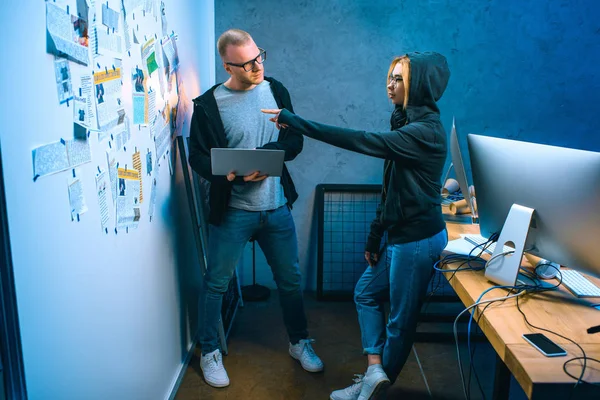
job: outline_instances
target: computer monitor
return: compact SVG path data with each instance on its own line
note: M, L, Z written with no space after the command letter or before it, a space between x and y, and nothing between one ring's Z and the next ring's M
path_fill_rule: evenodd
M500 284L515 285L523 251L600 278L600 153L469 134L468 144L474 183L476 190L481 235L488 237L495 233L501 233L493 256L497 262L489 263L486 269L486 278ZM513 242L516 253L509 257L502 256L502 244Z
M466 202L469 207L474 223L476 220L477 216L474 204L469 189L468 181L460 148L455 119L453 120L452 128L450 136L450 150L452 163L459 186Z

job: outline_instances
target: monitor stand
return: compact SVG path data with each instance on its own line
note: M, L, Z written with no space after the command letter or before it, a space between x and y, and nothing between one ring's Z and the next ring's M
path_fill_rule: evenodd
M518 273L516 283L519 286L523 286L523 285L537 288L538 289L543 289L547 290L556 288L556 285L552 283L544 281L536 277L536 278L526 275L522 273Z
M517 204L513 204L509 212L504 224L491 259L488 263L485 272L486 278L500 285L507 286L515 286L517 282L525 245L534 211L534 209L523 206ZM513 253L502 255L504 252L503 247L508 244L515 249Z

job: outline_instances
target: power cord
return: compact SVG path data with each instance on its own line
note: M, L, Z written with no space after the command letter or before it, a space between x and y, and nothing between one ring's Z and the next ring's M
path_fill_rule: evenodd
M483 399L485 400L485 395L479 378L476 369L475 371L473 359L475 352L476 346L468 344L470 354L469 361L470 368L469 369L469 374L467 382L467 387L468 399L471 399L471 373L474 374L477 384ZM548 265L557 270L558 272L558 282L555 286L547 287L543 287L538 285L531 287L531 292L541 292L553 290L559 287L562 282L562 275L560 269L549 263L543 263L545 264L540 264L535 268L534 273L537 272L537 268ZM487 309L492 303L488 303L479 314L476 321L476 327L478 329L481 318ZM522 271L530 275L529 271L521 267ZM535 275L532 278L534 282L538 279ZM468 338L470 341L470 330Z
M526 323L533 328L539 330L555 335L572 343L579 348L583 356L581 357L575 357L568 360L563 364L563 371L570 377L577 380L572 389L569 398L570 399L572 398L576 388L582 383L591 385L596 386L600 386L596 383L588 382L583 379L587 365L588 360L600 363L597 359L591 358L587 356L584 349L578 343L571 339L553 331L543 328L534 325L530 323L525 314L521 309L517 298L517 308L522 315ZM567 364L578 360L583 360L583 364L581 372L579 377L572 375L567 369Z
M449 282L453 279L457 272L464 271L476 271L484 269L486 262L486 260L481 257L485 250L487 250L493 242L497 241L499 234L495 233L486 242L477 245L473 247L467 256L463 255L451 254L445 256L440 260L434 264L434 270L444 274L450 272L453 274L446 280ZM438 277L438 281L428 295L425 301L425 306L422 311L425 313L431 303L430 300L442 285L441 273ZM443 267L446 265L453 264L462 261L455 269L447 269ZM476 376L480 389L483 393L478 377ZM477 249L481 249L475 256L474 254ZM477 262L480 265L472 265ZM465 264L467 267L463 268Z
M575 357L568 360L563 364L563 370L567 375L573 379L577 379L577 380L582 382L583 383L591 385L598 387L600 387L600 384L591 382L588 382L573 375L567 370L566 366L570 363L574 361L580 360L584 360L592 361L600 364L600 360L595 359L590 357L585 356L583 357Z
M493 241L491 239L484 243L476 246L470 251L469 255L448 254L434 264L433 270L442 273L452 272L452 275L447 279L448 283L452 280L457 272L462 271L474 270L475 271L483 269L483 265L485 265L485 260L481 256L485 250ZM442 286L442 280L440 275L437 283L429 293L424 301L424 307L422 313L426 312L431 302L433 296ZM454 269L445 269L443 265L453 264L458 262L463 261ZM473 266L474 261L484 264L480 266ZM472 254L479 248L482 250L476 255ZM468 265L468 267L463 268L464 265ZM435 279L435 275L434 277L431 279Z
M475 303L461 312L455 321L455 337L457 348L457 353L463 386L463 391L466 399L470 399L470 379L469 382L469 391L466 390L460 357L460 350L458 344L458 338L456 330L456 323L462 314L472 308L484 303L488 303L478 317L477 324L485 311L492 303L499 301L504 301L515 296L517 309L522 315L526 323L532 328L553 334L562 338L572 343L579 348L583 355L582 357L575 357L568 360L563 364L563 371L570 377L577 380L570 394L569 399L573 396L575 389L582 383L600 387L600 384L585 381L583 378L587 365L587 360L600 363L600 360L595 359L587 356L583 348L577 343L571 339L550 330L536 326L530 323L526 315L521 308L519 302L519 296L526 293L540 293L557 289L562 283L562 274L558 269L558 283L550 287L545 287L538 284L534 285L506 286L495 286L490 288L483 292ZM517 294L495 299L484 301L480 300L487 292L499 288L503 288L513 290L521 290ZM583 360L582 370L578 378L568 371L567 366L571 363L579 360ZM473 315L472 313L469 320L468 327L468 348L471 356L474 352L470 346L471 326ZM474 371L478 384L479 380L476 371ZM483 391L480 384L479 387L483 396ZM473 363L470 357L471 369ZM544 265L540 264L536 269Z
M459 345L457 325L458 321L463 314L467 312L473 308L478 306L482 304L491 303L500 301L504 301L508 299L520 296L527 292L524 290L515 294L497 298L486 300L481 300L482 297L491 290L505 288L516 288L513 286L493 286L484 291L479 297L478 301L464 309L456 318L453 325L453 330L455 341L460 374L463 391L464 396L465 394L465 399L467 399L467 393L465 379L462 364L460 357L460 350Z
M479 324L479 321L486 309L493 303L497 301L504 301L509 298L518 296L528 291L542 291L553 290L560 285L560 281L559 284L549 288L543 287L538 284L532 285L504 286L496 286L489 288L481 294L472 307L484 303L481 300L486 293L492 290L501 288L510 290L508 295L506 297L497 299L489 302L479 315L476 323ZM473 369L473 360L474 350L471 345L471 329L473 318L475 312L472 312L469 317L467 336L467 345L469 353L469 374L468 385L465 385L464 379L464 375L462 371L462 364L460 360L460 350L457 343L457 351L459 363L459 368L461 372L461 378L466 399L469 399L471 392L471 371L473 371L483 398L485 398L478 375ZM515 251L507 251L493 257L488 262L492 261L493 259L513 253ZM514 290L521 291L515 295L509 295ZM536 282L537 278L533 277L533 282ZM455 340L459 339L455 333ZM525 273L530 271L524 269Z
M473 371L480 391L485 400L485 396L479 378L473 367L473 358L475 350L471 348L471 328L474 312L470 316L467 329L467 345L469 353L469 381L468 390L465 381L463 368L460 356L460 351L457 326L458 321L463 314L472 308L487 303L486 307L480 313L476 322L479 326L479 322L485 311L490 305L496 302L503 302L511 298L516 298L519 311L525 316L518 306L518 297L529 291L536 292L541 292L556 289L562 282L562 276L559 269L559 281L557 285L550 287L543 287L539 284L531 285L505 286L496 286L489 288L482 293L476 302L461 312L456 318L453 325L453 331L455 340L463 393L466 399L470 399L471 389L471 371ZM471 270L476 271L484 269L495 259L514 253L514 250L503 252L494 256L487 261L481 258L482 253L493 243L497 241L499 234L494 233L489 240L474 247L471 251L468 256L451 254L444 257L434 264L434 270L443 273L453 273L448 279L449 283L457 272ZM508 296L482 301L481 299L486 293L495 289L510 289ZM425 311L427 308L431 298L441 285L441 280L435 288L427 295ZM533 282L537 282L537 276L528 270L521 268L523 274L529 277ZM457 268L451 269L446 269L442 266L462 261L462 262ZM572 359L566 362L563 368L568 375L571 376L566 369L566 365L576 359ZM481 246L481 251L474 257L473 252ZM581 381L585 370L585 359L584 361L584 368L578 382ZM470 262L476 262L484 265L473 266ZM541 264L536 266L535 273L540 266L551 264ZM509 294L514 290L518 290L516 294ZM462 268L466 263L468 267ZM589 359L584 353L584 358ZM582 351L584 350L579 346Z
M520 308L518 297L527 292L535 292L539 293L557 289L562 283L562 274L560 270L549 263L537 265L533 273L526 269L521 267L521 273L531 279L536 284L532 285L506 286L495 286L490 288L483 292L475 303L461 312L455 320L453 328L457 351L457 355L463 390L466 399L469 399L471 394L471 371L473 371L483 398L486 399L477 374L473 367L473 358L475 349L471 347L471 328L474 312L470 314L467 336L469 355L469 372L468 389L465 383L464 374L460 357L460 350L458 342L457 323L460 317L466 312L472 308L482 304L487 303L486 307L482 310L476 321L477 326L486 309L492 304L496 302L502 302L515 296L517 304L517 308L524 318L527 324L533 327L556 335L570 341L574 344L581 350L583 357L577 357L567 360L563 365L563 369L566 374L577 381L573 388L573 392L580 383L585 383L600 387L600 385L583 380L588 360L600 363L600 361L587 356L581 346L572 340L556 333L552 331L537 327L529 323L526 316ZM544 287L537 283L537 269L547 265L557 269L558 275L558 284L550 287ZM454 272L449 281L459 270L476 270L485 269L494 259L514 253L514 251L507 251L494 256L484 263L483 268L461 268L465 263L461 264L458 268L451 270L437 268L438 262L434 267L441 272ZM480 300L487 292L500 288L520 291L513 295L508 295L502 298L498 298L485 301ZM578 378L572 375L567 369L568 364L578 360L584 360L583 367L580 375ZM492 240L492 239L483 244L484 248L479 255L479 257ZM461 257L453 257L456 259Z
M470 354L469 361L470 368L469 369L469 375L467 381L467 389L468 399L472 398L471 397L471 377L473 373L479 390L484 400L486 399L486 397L478 375L476 370L474 367L474 359L476 347L476 342L472 347L472 349L469 349ZM479 327L479 323L483 315L489 306L494 303L488 303L479 314L476 321L476 331L482 332Z

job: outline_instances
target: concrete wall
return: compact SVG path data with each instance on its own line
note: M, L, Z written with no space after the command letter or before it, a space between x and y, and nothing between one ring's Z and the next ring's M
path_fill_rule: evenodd
M450 130L452 115L456 116L462 146L466 148L466 133L476 133L600 151L600 137L597 133L597 111L600 104L600 79L597 66L600 61L600 40L599 3L592 1L523 2L515 0L498 2L475 0L458 1L442 0L417 1L347 0L282 2L273 0L222 0L215 5L216 38L226 29L234 27L250 31L258 45L269 51L265 71L285 83L290 91L296 112L305 118L346 127L379 130L388 129L392 107L386 97L385 80L390 59L409 51L438 51L447 56L452 72L450 84L440 104L444 125ZM301 263L308 289L315 288L316 250L316 234L313 213L314 188L318 183L380 183L382 162L340 150L307 138L304 151L289 167L300 193L294 212L300 243ZM268 269L261 260L259 278L264 283L271 281ZM217 82L227 78L217 54L216 70Z

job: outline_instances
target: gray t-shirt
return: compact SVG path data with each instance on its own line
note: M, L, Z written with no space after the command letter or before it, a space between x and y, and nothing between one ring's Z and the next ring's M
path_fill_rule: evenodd
M279 132L274 123L269 120L269 116L262 113L260 109L275 109L279 108L274 98L268 81L264 81L251 90L243 91L231 90L222 84L215 89L214 94L225 131L228 147L233 148L246 148L251 149L260 147L267 143L277 141ZM249 211L263 211L277 209L287 203L279 177L269 177L260 182L251 182L241 185L233 185L232 194L229 206Z

